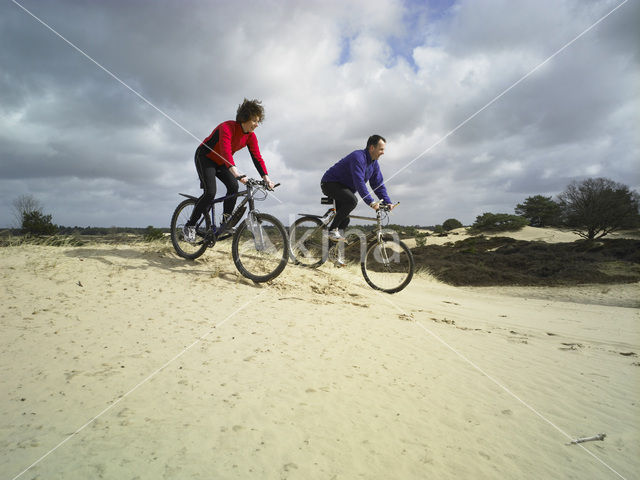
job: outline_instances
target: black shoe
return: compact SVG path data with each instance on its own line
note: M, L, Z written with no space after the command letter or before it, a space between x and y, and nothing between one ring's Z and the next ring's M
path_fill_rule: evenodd
M227 225L226 224L222 224L219 229L218 231L218 235L231 235L236 232L236 228L234 227L227 227Z
M231 235L231 234L235 233L235 227L232 223L231 225L230 222L232 216L227 214L223 214L221 224L219 230L219 232L226 235L227 234Z

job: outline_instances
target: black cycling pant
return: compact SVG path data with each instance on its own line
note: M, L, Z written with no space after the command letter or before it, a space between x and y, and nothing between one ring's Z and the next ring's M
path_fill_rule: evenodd
M356 196L349 188L342 184L337 182L323 182L321 185L321 189L324 194L334 199L336 207L336 214L329 228L331 230L336 229L345 230L349 224L349 214L356 208L358 201Z
M193 226L197 221L207 210L216 195L216 178L220 179L227 189L227 196L238 192L238 181L228 168L215 164L212 160L205 156L196 154L195 159L195 163L201 185L204 190L203 194L199 198L196 203L190 219L187 225ZM223 201L223 213L227 215L231 214L236 204L237 197L231 197Z

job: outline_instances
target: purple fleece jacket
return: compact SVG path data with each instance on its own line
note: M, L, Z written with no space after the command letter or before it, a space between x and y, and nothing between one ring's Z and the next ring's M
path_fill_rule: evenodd
M372 203L373 199L366 186L367 181L370 185L377 197L387 203L391 203L384 184L378 161L373 161L367 150L356 150L340 160L326 171L321 180L322 183L331 182L337 182L343 184L353 192L358 192L361 197L368 205Z

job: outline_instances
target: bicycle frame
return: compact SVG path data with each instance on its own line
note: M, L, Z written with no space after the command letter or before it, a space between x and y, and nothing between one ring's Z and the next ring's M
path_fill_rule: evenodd
M335 248L340 248L343 243L345 250L350 250L353 245L359 243L361 252L360 253L363 259L368 245L374 241L381 245L385 232L382 225L382 219L383 213L387 213L383 210L379 209L376 212L376 217L369 217L353 215L350 215L349 218L376 222L374 230L362 238L359 230L352 229L348 229L345 234L347 241L338 243ZM387 258L385 253L385 258L381 259L382 263L388 264L393 259ZM353 240L349 241L348 238L353 235L357 236L359 241ZM394 231L390 231L394 235L398 234Z
M343 247L348 250L357 243L360 243L361 257L363 257L367 247L373 240L380 243L384 234L382 223L382 216L386 211L379 208L376 212L376 217L370 217L354 215L349 215L349 219L357 219L376 222L376 226L373 231L365 236L362 236L360 231L353 231L356 229L349 229L344 233L347 238L344 242L340 242L330 248L339 248ZM335 202L334 207L327 210L324 215L310 214L298 214L302 216L309 216L318 218L322 223L322 227L317 227L323 230L327 230L329 225L336 215ZM356 239L348 240L349 235L357 235L359 242ZM390 259L382 259L386 264ZM393 230L392 234L397 234Z
M300 213L297 215L304 216L308 216L315 217L322 221L323 225L322 229L328 228L328 226L334 218L336 214L335 203L333 208L329 208L323 215L312 214L306 213ZM369 217L354 215L349 215L349 219L357 219L375 222L377 223L377 231L381 233L382 227L381 223L382 221L382 212L380 209L376 211L376 217ZM372 233L365 237L369 240L373 239L374 236L378 236L380 233L378 235ZM352 242L346 242L348 244Z
M204 215L208 215L211 222L211 232L216 240L221 240L229 237L233 234L226 229L218 230L218 226L215 222L215 213L214 215L215 204L223 202L228 199L240 197L244 197L242 201L236 206L231 214L230 218L234 218L238 212L248 204L249 208L249 212L255 211L255 203L254 196L255 186L251 184L248 184L245 190L215 198L210 202ZM203 216L196 224L197 231L201 228L204 221L205 221ZM181 196L197 200L198 197L191 195L180 193ZM243 211L240 215L241 215L245 212Z
M355 244L360 244L360 268L365 280L372 288L388 293L397 293L409 285L415 270L415 263L409 247L401 240L398 232L394 229L387 229L389 213L395 205L380 204L376 211L375 217L355 215L349 215L349 219L357 219L375 223L375 227L366 233L363 228L351 227L344 232L344 238L339 241L330 241L329 226L336 217L335 207L328 209L324 215L303 214L291 224L289 238L290 256L295 263L309 268L317 268L329 259L338 266L344 266L348 260L343 254ZM328 204L327 198L323 198L320 203Z

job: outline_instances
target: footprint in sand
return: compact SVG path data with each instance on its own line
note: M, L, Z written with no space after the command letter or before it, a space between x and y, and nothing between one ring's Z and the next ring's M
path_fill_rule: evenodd
M455 325L455 321L453 320L447 319L446 317L442 319L439 319L432 317L429 319L437 323L444 323L450 325Z
M519 333L519 332L512 330L508 333L510 334L507 338L508 341L517 343L528 344L528 339L527 335Z
M298 468L297 464L293 463L288 463L284 465L283 466L282 468L284 472L289 472L293 470L297 470Z

